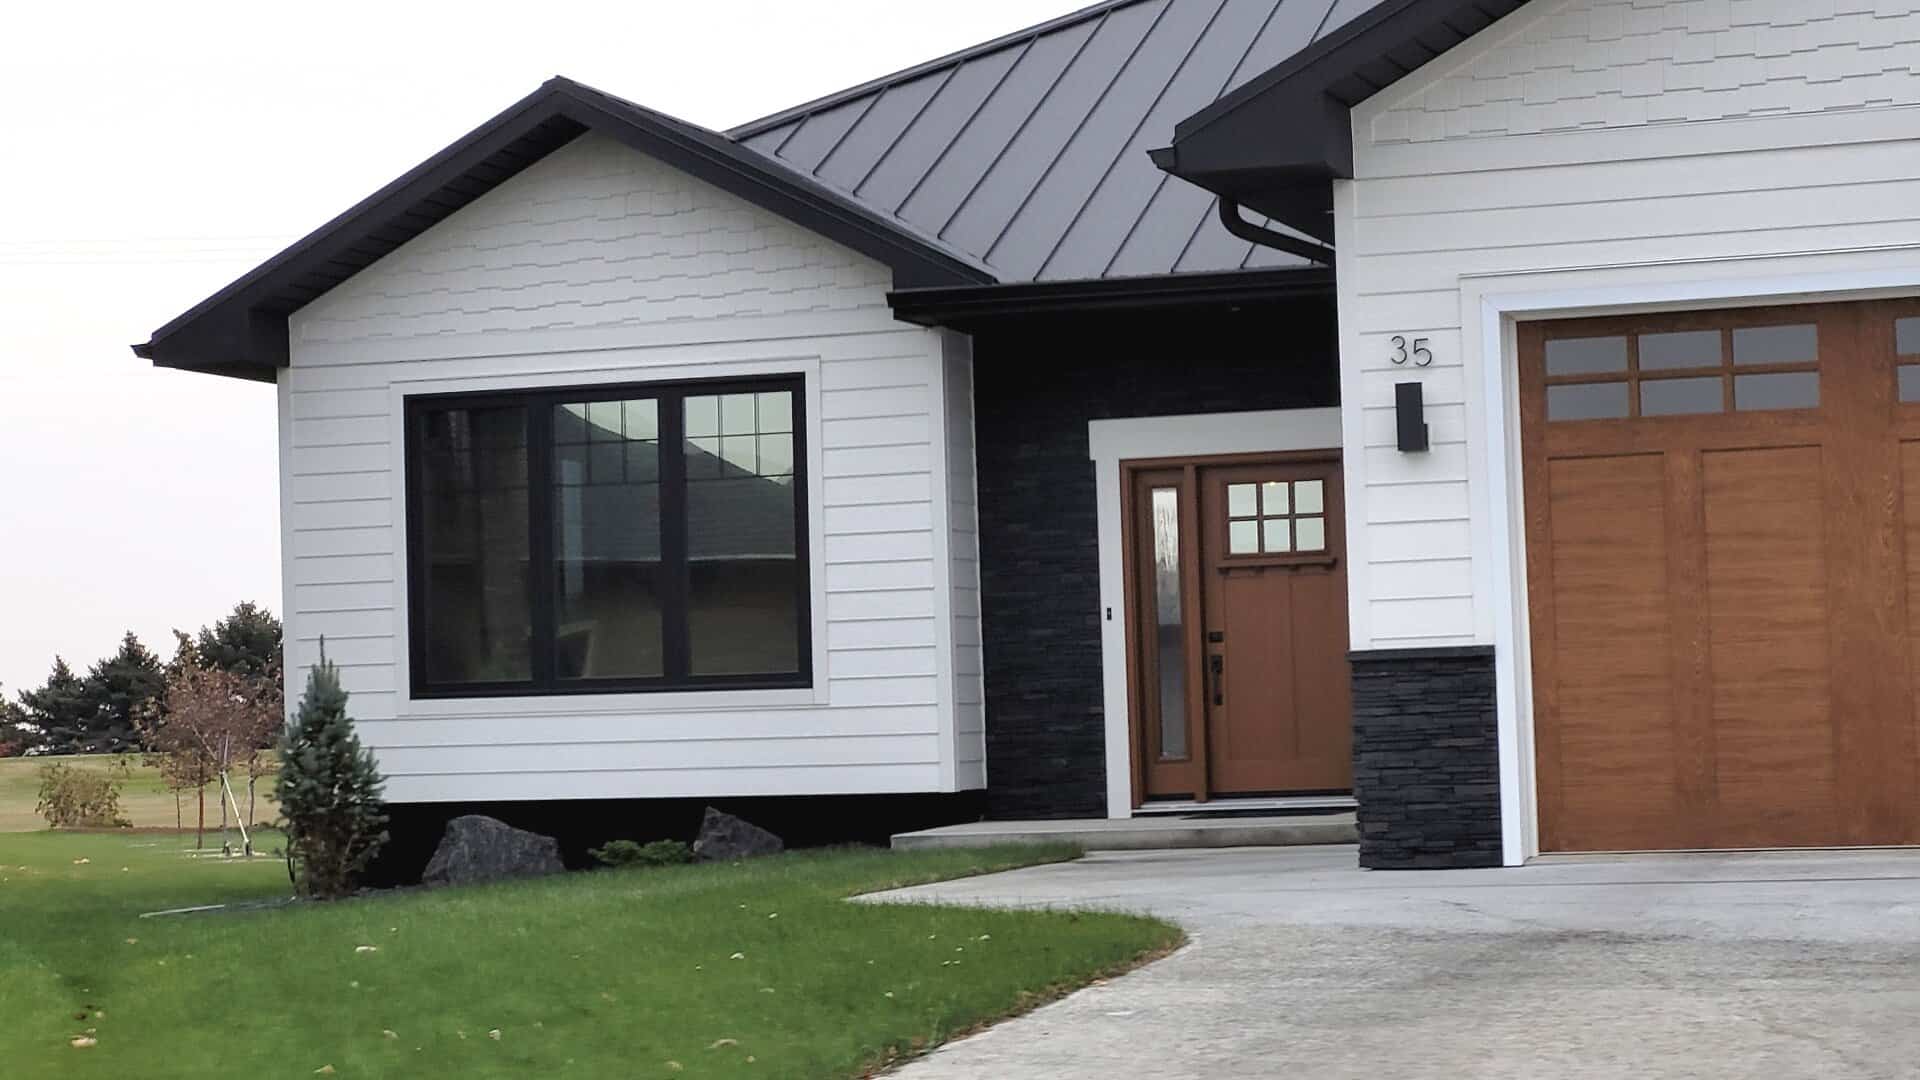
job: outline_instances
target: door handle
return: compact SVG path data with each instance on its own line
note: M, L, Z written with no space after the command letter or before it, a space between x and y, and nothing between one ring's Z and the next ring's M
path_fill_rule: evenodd
M1212 705L1217 706L1223 705L1224 655L1216 653L1209 656L1209 671L1212 685L1211 692Z

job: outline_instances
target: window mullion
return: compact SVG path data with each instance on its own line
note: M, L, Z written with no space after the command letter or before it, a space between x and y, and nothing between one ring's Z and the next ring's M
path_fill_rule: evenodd
M668 681L685 681L691 668L690 652L687 487L684 428L685 412L682 393L667 393L658 398L661 495L660 537L662 566L662 631L664 671Z
M552 481L553 403L541 397L527 401L529 442L528 469L530 607L532 616L531 667L533 682L538 687L551 688L556 680L555 567L553 552L553 514L554 492Z

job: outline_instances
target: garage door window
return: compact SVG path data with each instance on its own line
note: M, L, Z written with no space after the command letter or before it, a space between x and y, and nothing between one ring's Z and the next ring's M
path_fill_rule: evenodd
M1920 402L1920 317L1910 317L1895 320L1895 329L1899 399L1903 402Z
M1728 326L1604 336L1572 336L1545 341L1543 352L1547 419L1558 421L1701 416L1728 412L1817 408L1820 404L1817 324L1736 327ZM1912 372L1902 371L1903 400L1920 400L1920 319L1913 319L1914 326L1904 333L1915 358Z

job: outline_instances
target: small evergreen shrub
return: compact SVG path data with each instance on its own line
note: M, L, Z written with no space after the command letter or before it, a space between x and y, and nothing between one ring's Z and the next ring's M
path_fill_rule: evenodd
M118 759L104 771L79 767L69 762L49 762L37 770L40 783L36 812L44 817L53 828L128 828L133 823L122 813L119 803L120 788L132 773L125 759Z
M290 872L301 894L316 897L337 897L351 893L359 876L386 841L388 816L381 797L383 782L370 752L361 746L347 712L348 693L341 687L336 667L323 657L310 671L304 692L283 739L276 793L284 821Z
M675 840L658 840L643 844L630 840L612 840L601 847L589 849L589 854L602 864L614 868L653 867L690 863L693 858L691 848L683 842Z

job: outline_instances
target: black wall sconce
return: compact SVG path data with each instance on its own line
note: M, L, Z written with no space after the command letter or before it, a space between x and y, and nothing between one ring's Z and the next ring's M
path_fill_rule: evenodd
M1398 449L1403 452L1426 452L1429 448L1429 430L1424 418L1424 406L1423 383L1417 382L1398 382L1395 387Z

